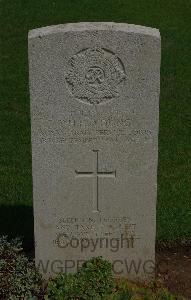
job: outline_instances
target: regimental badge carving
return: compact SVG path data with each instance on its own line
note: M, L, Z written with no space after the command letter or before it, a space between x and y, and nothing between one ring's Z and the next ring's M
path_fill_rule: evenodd
M98 104L118 97L120 92L119 86L126 78L125 70L123 65L120 59L113 53L109 51L102 48L97 47L95 48L91 48L85 49L72 56L69 62L69 68L65 77L72 95L77 99L85 103L90 104Z

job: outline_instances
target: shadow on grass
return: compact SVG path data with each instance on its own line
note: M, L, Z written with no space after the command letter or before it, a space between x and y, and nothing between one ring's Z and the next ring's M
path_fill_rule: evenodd
M33 220L33 208L29 206L9 206L4 205L0 206L0 235L8 235L9 238L21 237L25 251L33 251L34 247L34 241Z

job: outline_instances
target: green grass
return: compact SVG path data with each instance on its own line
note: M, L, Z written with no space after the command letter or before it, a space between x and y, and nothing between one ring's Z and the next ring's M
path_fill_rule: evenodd
M69 0L33 0L29 1L23 0L0 0L0 102L0 202L2 206L0 214L0 231L10 233L14 230L16 233L31 237L33 220L32 213L32 187L29 102L27 50L27 36L28 30L39 27L61 23L85 21L106 21L125 22L159 28L162 36L161 94L160 103L159 165L158 180L157 233L158 240L165 239L176 239L180 237L187 237L191 235L191 122L190 86L191 88L190 63L191 25L190 17L191 13L191 0ZM27 227L21 224L26 221Z

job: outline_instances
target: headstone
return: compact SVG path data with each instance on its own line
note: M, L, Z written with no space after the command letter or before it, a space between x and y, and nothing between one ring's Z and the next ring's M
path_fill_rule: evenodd
M160 56L160 35L157 29L125 24L109 23L75 23L35 29L29 32L30 95L31 100L32 152L35 240L36 244L36 263L45 277L54 275L58 272L75 272L84 260L97 256L111 260L115 276L125 276L137 280L149 280L154 277L157 179L159 92Z

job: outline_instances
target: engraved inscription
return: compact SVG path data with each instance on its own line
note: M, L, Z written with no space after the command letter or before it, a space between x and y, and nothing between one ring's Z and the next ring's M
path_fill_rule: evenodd
M136 224L129 218L125 216L117 217L103 217L100 215L94 215L94 217L68 217L64 216L64 217L58 219L58 222L56 228L58 230L58 234L64 234L73 237L94 237L92 238L101 237L119 237L122 233L125 237L129 238L133 236L134 238L138 238L136 231Z
M87 104L99 104L106 101L119 97L119 87L120 83L126 79L125 69L121 61L116 54L102 48L97 47L83 50L79 52L72 57L69 62L69 69L65 77L71 92L75 98Z
M97 215L94 217L63 217L58 219L58 222L56 227L57 231L56 237L53 241L54 246L58 247L65 250L68 248L72 249L73 248L77 249L82 252L87 251L93 252L96 254L97 250L100 253L103 249L110 252L117 252L123 249L126 251L137 247L140 239L136 232L136 224L131 221L129 217L104 217Z
M87 178L93 178L93 212L99 212L99 208L98 197L99 193L98 186L99 181L98 183L99 178L115 178L116 176L116 171L106 172L100 172L98 166L98 151L100 150L93 150L94 155L93 160L93 171L87 172L83 172L75 171L77 177Z

